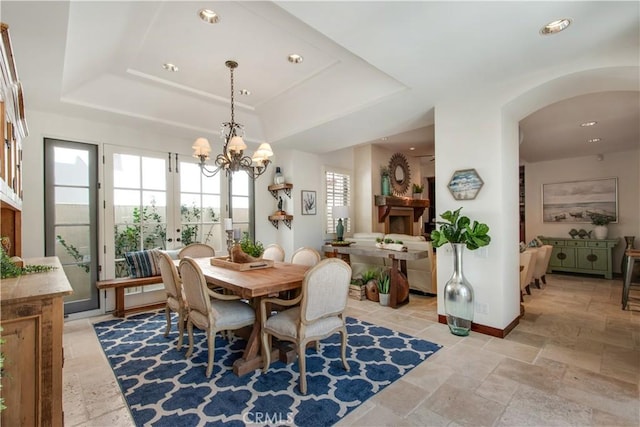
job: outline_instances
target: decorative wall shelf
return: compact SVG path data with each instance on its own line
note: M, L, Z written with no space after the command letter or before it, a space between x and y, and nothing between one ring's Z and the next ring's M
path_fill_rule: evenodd
M378 221L383 223L393 208L413 208L413 221L415 222L419 220L425 210L429 205L429 199L416 199L405 197L401 197L377 195L375 197L375 204L378 208Z
M283 184L276 184L270 185L269 184L268 189L276 200L278 199L278 192L282 190L290 199L291 197L291 189L293 188L293 184L289 183L285 183Z
M290 230L291 228L291 222L293 218L293 215L272 215L268 217L269 220L276 229L278 229L280 220L281 221L286 225Z

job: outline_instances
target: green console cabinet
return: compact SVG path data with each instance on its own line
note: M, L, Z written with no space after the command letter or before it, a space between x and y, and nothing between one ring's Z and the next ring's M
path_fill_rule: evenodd
M539 238L544 244L548 244L553 246L552 254L548 265L547 272L560 271L599 275L603 275L606 279L612 279L612 253L613 249L618 243L618 239L607 239L603 240L591 239L577 239L548 237L540 236Z

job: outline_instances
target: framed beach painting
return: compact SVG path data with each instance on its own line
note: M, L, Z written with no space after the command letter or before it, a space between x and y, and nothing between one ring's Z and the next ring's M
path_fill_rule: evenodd
M455 200L474 200L485 182L483 181L475 169L466 169L464 170L457 170L454 172L448 185L449 190Z
M617 178L610 178L543 184L542 189L543 222L552 223L591 223L590 214L594 213L603 214L615 218L614 222L618 222L617 182Z
M302 210L302 215L316 215L317 211L317 206L316 193L315 191L301 190Z

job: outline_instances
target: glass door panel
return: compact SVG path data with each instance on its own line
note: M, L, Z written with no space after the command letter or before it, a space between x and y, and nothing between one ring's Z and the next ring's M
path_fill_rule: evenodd
M50 256L57 256L73 289L73 294L65 297L65 314L95 309L99 307L98 293L95 284L97 271L97 147L92 145L45 138L45 255Z

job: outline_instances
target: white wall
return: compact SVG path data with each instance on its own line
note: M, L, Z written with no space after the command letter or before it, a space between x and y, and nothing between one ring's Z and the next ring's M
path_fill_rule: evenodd
M525 214L526 236L527 242L539 235L568 238L570 228L583 228L588 231L593 229L593 225L589 223L580 224L546 223L542 222L542 184L614 177L618 177L618 222L609 224L608 238L619 238L620 242L614 250L613 271L620 273L621 258L625 247L623 236L631 235L636 236L636 248L640 243L640 217L639 213L640 196L640 150L605 154L603 161L598 161L595 156L577 157L567 159L525 164Z

